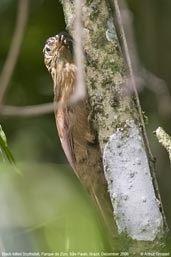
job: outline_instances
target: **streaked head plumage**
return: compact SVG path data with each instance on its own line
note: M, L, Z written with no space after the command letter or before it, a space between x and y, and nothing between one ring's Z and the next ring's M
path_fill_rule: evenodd
M50 72L51 70L56 63L62 60L63 60L64 62L67 57L67 61L72 57L73 47L73 40L71 36L66 32L62 32L52 37L48 38L43 49L45 65Z

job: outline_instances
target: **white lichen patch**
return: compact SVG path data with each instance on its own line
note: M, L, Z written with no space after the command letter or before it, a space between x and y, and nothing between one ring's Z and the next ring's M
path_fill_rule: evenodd
M106 179L108 183L109 191L111 197L114 210L114 214L116 221L119 233L124 232L133 239L138 240L144 240L151 241L155 239L158 234L163 231L163 222L161 213L159 209L158 200L156 199L151 176L147 157L144 144L138 127L133 121L127 121L125 124L125 128L119 129L111 136L105 147L103 157L104 166Z
M114 18L110 18L109 20L108 18L107 25L106 36L107 40L113 43L114 42L117 40L117 34L114 26L113 19Z

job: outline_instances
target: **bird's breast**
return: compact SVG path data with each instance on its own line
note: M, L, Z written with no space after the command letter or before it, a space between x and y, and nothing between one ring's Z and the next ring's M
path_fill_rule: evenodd
M56 76L54 79L54 91L56 98L56 100L58 103L68 105L70 101L70 99L74 93L75 86L75 82L76 74L77 70L75 65L71 63L58 63L56 69Z

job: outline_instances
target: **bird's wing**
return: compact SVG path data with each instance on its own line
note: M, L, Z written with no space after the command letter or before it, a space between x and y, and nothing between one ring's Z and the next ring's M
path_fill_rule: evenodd
M70 127L69 107L62 107L57 109L55 113L56 124L58 132L62 147L68 160L68 161L73 169L75 170L75 159L73 147L73 142L72 135Z

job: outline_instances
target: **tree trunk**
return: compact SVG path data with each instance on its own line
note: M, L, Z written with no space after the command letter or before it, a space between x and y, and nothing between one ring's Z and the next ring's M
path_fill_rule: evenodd
M144 126L140 111L140 107L137 103L137 98L125 93L127 87L131 80L127 78L130 77L127 66L120 49L119 42L117 38L113 21L113 13L109 2L104 0L86 0L82 6L82 17L83 27L82 31L83 47L86 54L86 78L85 80L92 110L91 116L94 126L98 133L98 137L103 159L104 169L110 195L114 211L114 217L120 237L123 241L122 249L128 251L133 255L146 250L161 250L164 245L164 239L167 229L163 212L161 209L160 197L152 170L152 166L145 136ZM68 29L75 39L80 35L74 35L73 22L74 24L74 6L71 0L63 0L62 3L67 26Z

